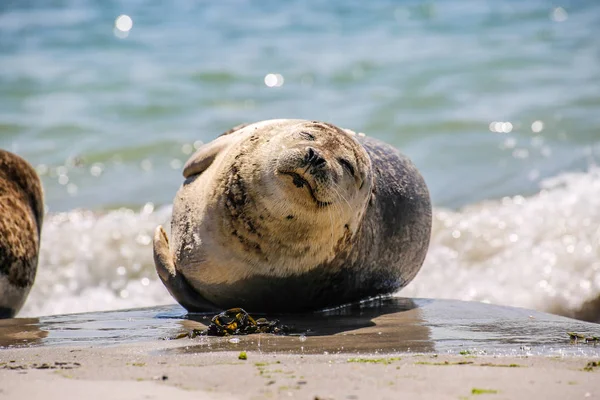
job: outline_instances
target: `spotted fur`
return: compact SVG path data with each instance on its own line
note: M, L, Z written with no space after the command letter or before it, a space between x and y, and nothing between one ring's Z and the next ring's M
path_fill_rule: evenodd
M34 282L37 268L41 229L43 221L43 197L41 183L33 167L19 156L4 150L0 150L0 307L5 317L11 317L18 312L25 300Z
M273 120L236 128L199 151L187 162L198 181L181 188L174 203L171 246L161 235L155 235L155 257L159 274L175 298L190 311L204 311L210 308L242 307L252 311L305 311L334 306L396 291L412 280L422 265L428 247L431 228L431 205L425 181L411 162L390 145L319 121ZM175 253L195 235L200 238L190 254L170 258L169 251ZM171 265L176 269L170 275L163 272Z

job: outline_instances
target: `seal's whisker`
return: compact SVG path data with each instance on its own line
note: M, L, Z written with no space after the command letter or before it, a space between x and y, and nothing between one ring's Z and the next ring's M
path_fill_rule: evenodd
M332 183L332 187L331 188L336 195L345 201L348 205L351 210L352 208L352 206L343 194L338 191L337 189L341 189L341 187L334 182L330 182Z
M334 182L330 182L332 183L332 188L334 192L335 193L348 204L349 208L352 208L351 204L349 202L345 196L339 191L336 189L342 189L339 185Z
M338 214L341 215L343 214L343 211L339 203L337 202L332 202L331 204L335 209ZM337 197L337 198L341 200L340 193L337 192L335 188L336 187L331 186L331 188L330 188L332 191Z
M333 241L335 236L334 231L334 225L333 221L332 212L331 208L329 208L327 209L330 221L331 233L331 240Z

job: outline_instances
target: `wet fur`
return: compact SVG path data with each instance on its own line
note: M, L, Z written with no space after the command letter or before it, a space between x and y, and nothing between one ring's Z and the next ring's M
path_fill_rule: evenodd
M0 311L0 317L11 317L15 315L24 303L34 281L37 267L41 228L43 221L43 197L41 183L33 167L23 159L5 150L0 150Z
M190 311L206 311L208 306L224 308L240 306L252 311L306 311L352 302L366 297L394 292L412 280L422 265L428 247L431 228L431 206L426 185L413 164L393 147L373 139L357 136L348 141L348 133L330 124L314 121L301 121L308 133L335 132L330 149L318 147L329 163L340 153L358 158L367 157L356 172L356 185L369 190L354 210L356 220L332 221L330 242L328 232L311 232L310 220L301 207L292 208L287 216L274 218L269 209L278 206L269 204L264 193L253 193L255 175L245 175L252 182L246 182L240 171L252 164L252 171L267 167L264 158L256 159L271 139L268 130L289 129L289 125L260 126L255 134L247 133L250 137L233 145L235 157L215 158L215 165L203 172L208 174L203 181L217 186L203 188L201 202L179 193L174 206L186 209L175 210L172 227L175 244L170 245L176 272L168 278L174 280L178 276L187 283L187 293L170 293ZM192 215L208 204L211 212L225 211L218 223L208 229L213 234L192 240L195 224L194 218L181 218L176 215ZM227 255L223 256L219 265L208 265L206 252L219 240L227 240L226 252L231 252L232 262L227 264ZM292 268L294 257L302 257L315 251L317 262ZM289 168L295 168L298 158L290 151ZM247 264L238 264L236 255L248 255ZM319 192L318 174L314 174L315 191L320 195L327 192ZM196 305L186 299L194 297L192 289L200 300ZM325 219L328 215L325 207L316 209ZM346 215L339 204L337 217ZM235 129L225 135L237 135ZM189 177L184 185L194 183ZM356 139L361 145L351 144Z

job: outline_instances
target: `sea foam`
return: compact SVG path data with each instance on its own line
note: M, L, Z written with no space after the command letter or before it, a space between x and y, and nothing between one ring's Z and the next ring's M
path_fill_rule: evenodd
M600 168L593 168L585 173L569 173L544 181L539 193L530 197L516 196L471 205L457 211L439 208L434 210L433 232L429 252L421 271L412 283L399 292L398 296L430 297L480 301L529 308L596 321L600 321ZM147 204L139 211L123 209L100 214L89 211L76 210L47 216L45 221L39 266L35 285L20 316L32 316L160 305L174 302L155 274L152 256L151 241L155 227L160 224L168 229L171 207L154 208L153 204Z
M158 278L154 269L152 250L153 229L162 224L168 231L171 207L165 207L155 210L153 204L147 204L140 210L120 209L101 214L85 210L77 210L46 216L43 227L40 257L36 281L20 316L32 316L110 310L166 304L174 302Z
M569 173L544 181L540 193L530 197L514 196L495 201L487 201L455 211L439 209L434 212L433 234L429 252L423 268L413 282L399 293L404 296L432 297L471 300L529 308L600 322L600 169L595 167L587 173Z

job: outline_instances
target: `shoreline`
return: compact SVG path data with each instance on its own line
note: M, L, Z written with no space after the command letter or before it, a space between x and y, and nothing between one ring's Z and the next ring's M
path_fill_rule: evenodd
M568 332L600 337L600 325L523 309L449 300L384 298L321 313L276 316L282 323L294 326L297 333L285 336L266 334L218 337L201 336L170 340L194 329L204 329L210 321L210 315L188 315L180 306L6 320L0 322L0 398L57 400L75 396L89 399L149 399L153 398L198 399L384 399L474 399L480 396L497 399L568 398L600 398L600 345L570 340Z
M466 399L484 395L497 399L568 398L600 398L600 367L585 367L599 361L599 357L495 356L396 353L382 355L356 356L351 354L305 355L247 352L247 360L239 360L239 352L169 353L164 350L186 348L194 339L187 339L182 343L159 341L141 344L109 346L100 348L75 346L44 348L26 348L6 349L1 351L0 378L3 383L2 394L7 398L62 399L66 393L91 399L110 398L121 399L163 398L167 396L179 399L259 399L266 398L359 399L363 398L394 399L400 397L408 399Z

